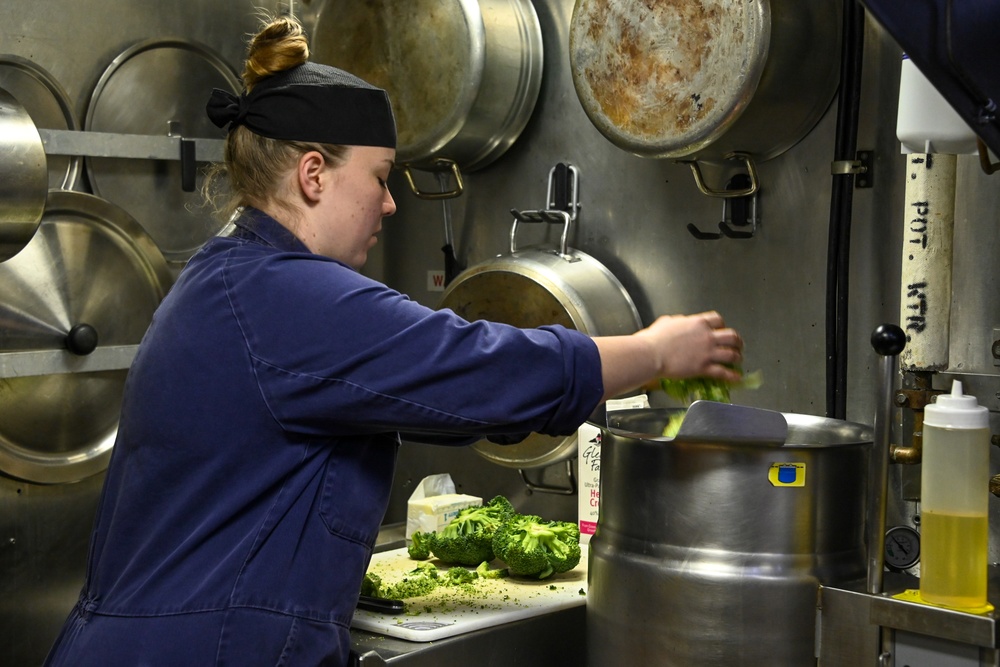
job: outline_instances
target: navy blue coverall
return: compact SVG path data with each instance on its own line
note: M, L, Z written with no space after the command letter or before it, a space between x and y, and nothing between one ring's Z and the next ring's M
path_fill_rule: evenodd
M83 591L47 661L49 666L223 666L227 667L345 665L350 647L349 626L363 576L390 494L400 432L439 432L469 442L483 436L531 432L571 434L599 403L603 390L598 350L588 335L556 326L525 330L499 324L465 321L449 310L432 310L336 261L312 253L285 228L264 213L249 208L239 220L235 234L213 239L191 259L155 314L128 375L118 434L100 503Z

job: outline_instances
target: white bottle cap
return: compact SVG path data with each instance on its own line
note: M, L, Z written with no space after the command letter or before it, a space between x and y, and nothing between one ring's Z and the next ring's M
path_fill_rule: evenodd
M978 405L977 400L974 396L964 395L961 381L954 380L951 393L938 395L935 403L928 404L925 408L924 424L937 427L963 429L981 429L989 427L989 410L985 407Z

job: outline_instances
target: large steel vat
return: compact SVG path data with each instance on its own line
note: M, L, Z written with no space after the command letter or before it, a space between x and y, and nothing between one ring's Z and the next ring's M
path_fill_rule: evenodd
M600 513L597 530L590 543L590 579L587 604L588 664L594 667L620 664L681 667L814 665L818 587L865 577L866 568L865 529L866 468L873 434L867 426L823 418L785 413L789 433L784 445L744 442L692 442L660 437L671 409L613 411L602 428Z

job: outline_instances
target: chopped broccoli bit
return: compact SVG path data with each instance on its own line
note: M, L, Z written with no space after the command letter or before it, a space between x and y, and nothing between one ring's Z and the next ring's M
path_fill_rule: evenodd
M675 437L679 431L684 418L686 414L686 411L681 411L672 414L663 430L662 435L666 437Z
M478 574L474 571L469 570L463 567L459 567L455 566L447 570L447 576L446 585L460 585L470 583L478 578Z
M404 599L425 595L442 583L437 569L432 563L420 563L416 568L407 573L401 581L391 585L381 587L380 595L374 596L386 599Z
M511 574L523 576L535 576L539 579L547 578L553 574L569 571L579 564L581 557L578 526L574 523L561 521L545 521L535 515L515 515L500 528L494 537L493 548L496 556L506 563Z

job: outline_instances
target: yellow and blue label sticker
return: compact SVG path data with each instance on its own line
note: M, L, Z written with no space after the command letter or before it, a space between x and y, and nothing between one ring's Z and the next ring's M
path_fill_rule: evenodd
M806 483L806 464L793 462L776 462L771 464L768 473L768 479L771 484L776 487L804 487Z

